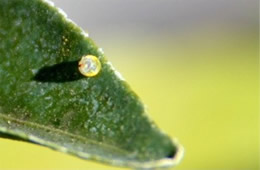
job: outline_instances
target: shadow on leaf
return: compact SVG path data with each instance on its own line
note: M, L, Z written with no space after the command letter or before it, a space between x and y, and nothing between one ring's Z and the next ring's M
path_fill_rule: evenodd
M13 140L15 140L27 142L28 141L20 137L8 134L0 132L0 138L8 139Z
M78 61L73 61L69 62L65 62L57 64L51 66L47 66L40 69L34 77L33 80L39 81L42 82L55 82L59 83L73 81L78 80L84 78L84 77L78 70Z

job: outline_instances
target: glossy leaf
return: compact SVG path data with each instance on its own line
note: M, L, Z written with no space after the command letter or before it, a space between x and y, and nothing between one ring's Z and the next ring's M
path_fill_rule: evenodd
M122 166L128 166L136 168L145 168L169 166L177 163L183 150L166 135L160 131L152 121L147 117L143 104L137 96L129 87L119 74L106 59L102 52L84 32L64 15L62 11L54 7L50 2L38 0L0 0L0 132L50 147L57 150L75 155L82 158L100 161L106 163ZM94 77L85 77L78 71L78 63L83 55L94 55L100 60L102 67L100 72Z

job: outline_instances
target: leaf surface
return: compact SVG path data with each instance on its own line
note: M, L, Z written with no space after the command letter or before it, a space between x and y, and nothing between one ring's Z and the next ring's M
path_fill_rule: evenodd
M146 168L170 166L178 162L182 150L168 136L161 132L151 120L146 116L146 112L141 101L114 69L104 56L102 52L87 35L87 34L50 3L46 1L36 0L0 0L0 132L18 137L24 140L35 142L42 145L83 158L121 166L127 166L137 168ZM102 68L99 74L93 77L84 77L78 70L78 63L83 55L94 55L100 60Z

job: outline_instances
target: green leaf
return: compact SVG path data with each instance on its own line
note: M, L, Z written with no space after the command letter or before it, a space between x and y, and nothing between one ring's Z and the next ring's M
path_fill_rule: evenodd
M38 0L0 0L0 132L33 142L86 159L94 160L115 165L142 168L162 167L174 165L178 162L182 154L182 149L166 135L159 130L156 126L147 116L144 106L141 101L114 69L104 56L102 52L84 32L64 15L61 10L54 7L50 2ZM83 55L94 55L100 60L102 68L98 75L91 77L85 77L78 72L78 63Z

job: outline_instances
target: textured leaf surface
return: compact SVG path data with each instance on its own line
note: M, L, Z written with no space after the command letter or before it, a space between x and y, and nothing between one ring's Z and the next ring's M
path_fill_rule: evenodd
M102 52L82 30L48 2L37 0L0 0L0 132L17 136L23 139L34 142L87 159L96 160L116 165L145 168L174 165L178 161L181 150L168 136L161 132L145 114L144 106L139 99L129 88L125 81L120 78L119 73L114 70L111 64L107 61ZM78 62L82 56L89 54L97 56L103 65L101 71L97 76L89 78L82 76L78 70Z

